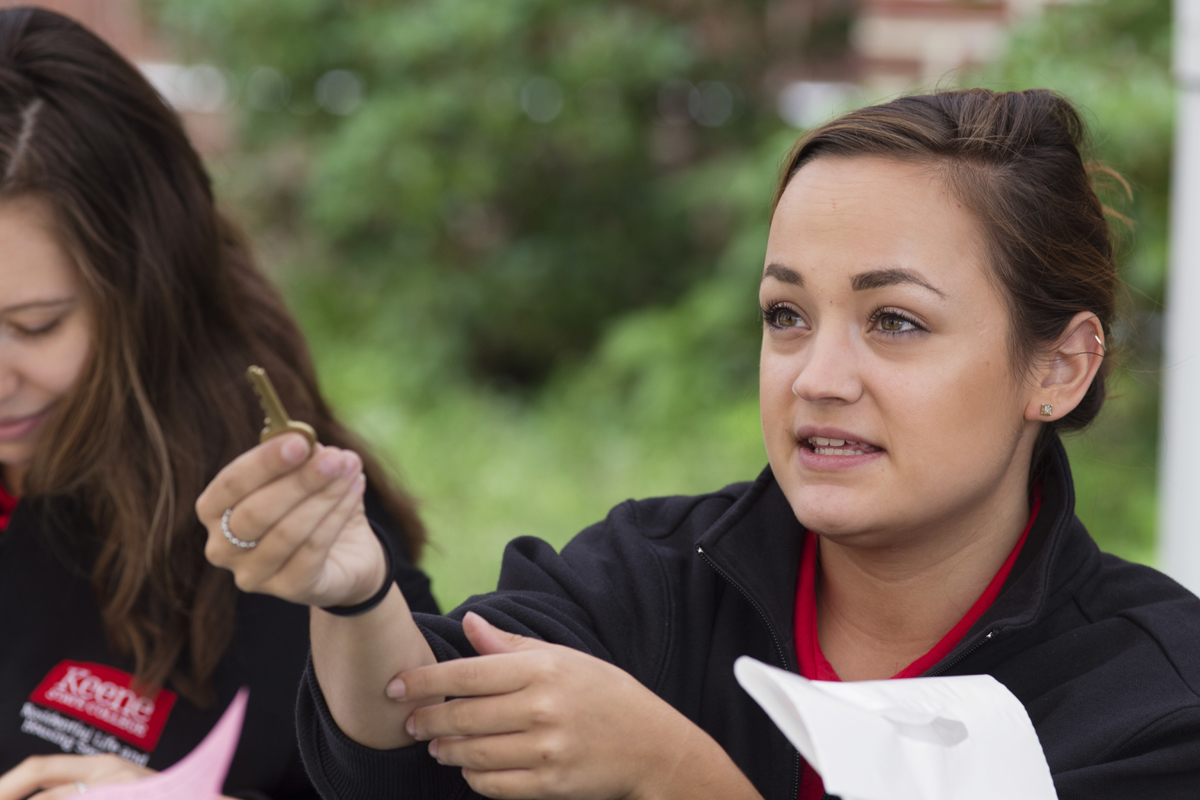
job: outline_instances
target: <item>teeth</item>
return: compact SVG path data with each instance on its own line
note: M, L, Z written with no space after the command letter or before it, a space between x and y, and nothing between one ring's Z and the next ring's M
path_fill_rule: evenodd
M863 443L840 439L832 439L824 437L814 436L808 439L815 453L822 455L847 456L864 454L870 450L877 449Z
M817 454L826 455L844 456L865 454L865 451L857 449L826 447L820 447L818 446L813 449Z

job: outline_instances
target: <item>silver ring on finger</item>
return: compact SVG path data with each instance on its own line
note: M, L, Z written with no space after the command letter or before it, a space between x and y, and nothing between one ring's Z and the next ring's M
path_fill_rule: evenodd
M243 540L234 535L231 530L229 525L229 521L234 509L230 506L223 514L221 518L221 529L226 539L232 544L243 549L252 549L257 546L258 542Z
M74 783L78 793L84 793L87 791L87 787L85 783L77 780Z

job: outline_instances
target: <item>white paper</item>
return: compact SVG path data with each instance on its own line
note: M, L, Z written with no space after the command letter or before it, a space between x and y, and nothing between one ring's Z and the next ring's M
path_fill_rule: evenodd
M1022 704L1001 683L986 675L851 682L811 681L744 656L738 659L733 670L740 684L753 697L822 778L826 792L846 800L1058 800L1037 734Z
M161 772L130 782L86 787L87 800L212 800L219 797L240 735L249 691L243 688L237 694L218 722L201 743L185 758Z

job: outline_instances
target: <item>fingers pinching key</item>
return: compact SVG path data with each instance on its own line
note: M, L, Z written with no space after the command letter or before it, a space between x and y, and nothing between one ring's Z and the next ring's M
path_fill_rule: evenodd
M308 440L310 448L316 443L316 434L314 429L306 423L290 419L264 369L258 366L250 366L247 371L247 377L251 382L266 416L264 421L265 425L260 434L260 442L264 442L271 438L284 433L299 433Z

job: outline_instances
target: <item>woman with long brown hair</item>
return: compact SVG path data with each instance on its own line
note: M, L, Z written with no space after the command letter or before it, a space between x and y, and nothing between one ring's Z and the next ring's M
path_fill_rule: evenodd
M735 681L733 663L743 654L820 681L991 674L1025 706L1061 800L1200 797L1200 600L1164 575L1101 553L1074 512L1073 478L1058 434L1087 427L1102 409L1119 283L1108 225L1085 158L1083 123L1068 101L1045 90L997 93L978 89L909 97L851 112L808 133L789 156L776 194L761 280L760 408L768 465L757 479L703 495L628 501L557 551L529 537L508 546L497 592L472 598L445 618L411 612L395 589L374 609L352 621L314 609L312 660L298 706L299 739L314 782L328 797L497 798L756 798L821 800L824 783ZM359 519L332 536L311 504L326 489L316 460L303 464L282 459L282 443L267 443L239 457L204 491L196 508L210 530L208 558L238 574L239 584L316 607L358 602L380 586L382 554ZM258 548L240 552L221 537L222 518ZM996 771L1024 769L996 755ZM328 558L290 558L315 547ZM878 768L864 752L862 770Z
M241 797L313 797L296 751L292 709L308 646L308 612L265 596L240 596L229 573L210 566L204 557L205 532L192 509L199 493L223 465L257 443L264 416L244 376L250 364L265 366L289 411L315 427L319 442L364 454L352 462L319 444L315 455L356 497L353 513L366 514L384 539L393 541L395 575L411 606L436 611L426 578L414 566L425 537L410 500L335 418L321 396L303 336L274 288L253 263L245 237L216 209L208 177L178 118L135 67L81 25L49 11L24 8L0 11L0 773L35 755L0 779L0 798L20 798L39 788L62 793L168 766L197 744L241 685L252 688L244 736L226 786Z

